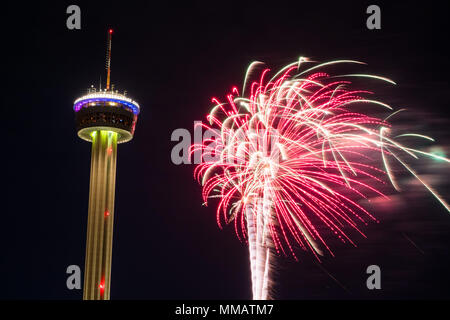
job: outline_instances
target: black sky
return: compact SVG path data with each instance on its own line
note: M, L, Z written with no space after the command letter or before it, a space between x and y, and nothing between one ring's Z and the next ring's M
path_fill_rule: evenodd
M413 110L425 110L439 120L448 119L449 63L447 48L449 5L426 2L416 5L409 1L381 5L383 29L372 31L365 27L367 2L334 1L329 4L321 1L221 2L208 1L170 2L71 2L59 1L30 4L9 3L3 11L2 44L3 59L2 128L2 189L0 275L0 299L82 299L81 291L66 289L66 267L72 264L84 266L89 181L90 145L76 136L72 103L90 84L98 85L100 75L104 80L106 29L114 28L112 55L112 81L118 89L125 89L142 107L134 140L118 147L118 161L111 299L246 299L251 298L247 248L236 239L231 228L220 231L216 224L214 207L202 207L200 188L192 176L193 166L174 166L170 159L172 131L177 128L192 129L194 120L202 120L209 109L211 96L223 97L233 85L241 85L246 67L253 60L264 61L275 69L295 60L302 55L321 61L344 58L368 62L364 70L394 79L399 85L383 93L396 108L407 106ZM311 299L450 298L450 215L430 198L410 198L407 206L387 215L379 214L381 223L365 228L368 238L357 237L358 248L338 248L336 258L325 259L321 268L306 254L298 264L283 258L279 263L275 297L289 299ZM382 272L382 290L374 292L365 287L365 268L371 264L380 265ZM82 30L66 29L66 7L78 3L82 13ZM438 133L440 145L450 142L445 125ZM441 186L441 194L448 198L448 183ZM418 250L402 234L417 243ZM333 275L335 282L324 270ZM441 174L448 176L448 169Z

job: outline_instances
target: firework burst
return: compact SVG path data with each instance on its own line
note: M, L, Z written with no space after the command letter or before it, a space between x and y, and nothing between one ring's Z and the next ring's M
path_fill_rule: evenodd
M238 237L249 244L253 299L270 299L270 279L272 254L289 255L297 259L296 247L310 252L318 259L326 253L334 255L327 240L334 236L342 242L354 244L349 235L349 230L354 230L364 236L360 226L376 220L368 211L359 204L360 200L375 196L387 197L382 190L384 185L390 185L399 190L392 168L395 161L413 175L450 211L447 203L405 162L404 157L428 156L449 162L446 158L433 154L407 147L397 141L404 136L432 139L426 136L409 133L391 138L391 124L387 121L395 113L390 106L380 101L369 99L370 91L352 89L351 77L370 78L394 84L392 80L382 77L363 74L331 75L322 71L335 64L360 62L348 60L334 61L303 68L310 61L302 57L296 62L288 65L269 78L270 69L264 69L256 81L249 81L255 69L263 63L254 62L248 67L241 94L235 86L224 103L212 98L215 105L207 117L209 124L202 124L204 128L217 134L191 147L191 152L202 151L203 162L195 168L194 175L202 184L205 204L211 198L218 198L217 222L221 228L223 224L233 223ZM382 108L391 114L383 119L372 115L374 108Z

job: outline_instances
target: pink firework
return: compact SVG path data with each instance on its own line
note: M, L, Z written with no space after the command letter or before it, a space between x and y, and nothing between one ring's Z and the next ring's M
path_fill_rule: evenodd
M233 223L238 237L242 240L248 242L252 277L253 299L269 299L271 263L274 254L290 255L297 259L296 247L312 252L317 259L326 252L334 254L326 240L333 236L344 242L354 244L349 235L349 230L354 230L363 235L360 226L376 220L359 202L372 196L386 197L381 190L383 185L390 184L399 189L390 168L393 161L397 161L419 180L449 210L448 205L402 160L401 156L415 157L419 154L450 161L443 157L406 147L390 137L391 127L387 120L356 111L361 109L371 113L375 107L391 111L391 106L369 98L371 91L351 89L350 77L372 78L395 84L390 79L364 74L332 75L319 71L332 64L361 62L347 60L333 61L301 70L307 59L301 57L298 62L287 65L269 79L270 69L264 69L256 82L248 81L254 69L260 62L252 62L246 74L241 95L235 87L223 103L214 98L215 105L207 117L209 125L203 124L204 128L213 133L201 144L192 146L191 152L201 151L203 162L196 167L194 175L202 184L205 204L211 198L218 198L217 221L220 227L225 223ZM427 139L431 138L416 134L402 134Z

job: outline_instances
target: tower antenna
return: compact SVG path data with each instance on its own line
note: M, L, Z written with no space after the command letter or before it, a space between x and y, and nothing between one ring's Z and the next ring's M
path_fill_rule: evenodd
M108 33L107 50L107 62L106 66L107 72L107 77L106 90L108 91L110 87L110 83L111 59L111 45L113 29L109 29Z

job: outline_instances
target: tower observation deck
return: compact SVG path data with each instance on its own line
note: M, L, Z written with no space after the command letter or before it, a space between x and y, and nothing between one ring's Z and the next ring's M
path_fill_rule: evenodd
M88 220L83 291L83 300L108 300L110 296L112 249L114 208L116 168L117 156L117 144L130 141L133 137L140 108L137 102L126 96L110 89L111 39L113 30L109 29L108 34L107 63L107 82L106 89L98 91L93 88L85 95L75 100L74 105L76 129L80 138L92 143Z

